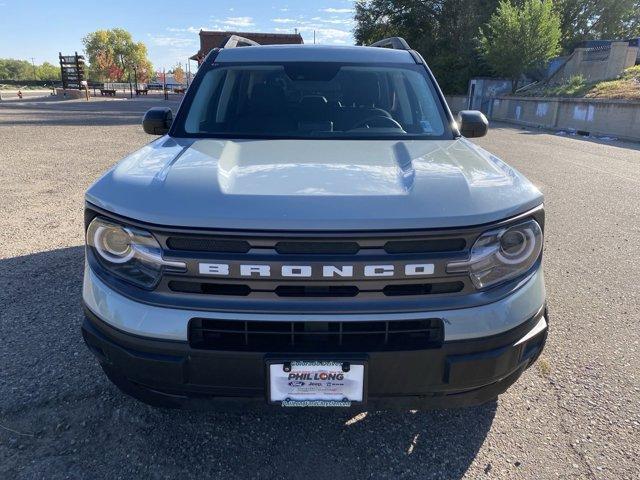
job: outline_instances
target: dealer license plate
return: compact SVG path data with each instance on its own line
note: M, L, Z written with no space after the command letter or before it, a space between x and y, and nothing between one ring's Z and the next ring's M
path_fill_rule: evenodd
M269 364L269 398L272 403L278 403L286 407L347 407L364 401L364 394L365 364L336 361L293 361L291 362L273 363Z

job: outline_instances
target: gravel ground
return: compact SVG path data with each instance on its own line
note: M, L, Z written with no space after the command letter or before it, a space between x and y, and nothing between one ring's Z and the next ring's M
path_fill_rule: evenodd
M234 413L155 410L126 397L108 382L80 339L83 193L88 185L119 158L149 141L139 125L141 112L161 101L147 100L51 101L0 102L0 395L0 479L65 478L329 478L640 478L640 360L639 355L640 279L640 146L632 144L601 142L499 126L478 142L523 171L546 195L547 222L545 263L552 329L544 356L499 401L475 408L432 412L370 412L355 417L340 411L273 413L256 412Z

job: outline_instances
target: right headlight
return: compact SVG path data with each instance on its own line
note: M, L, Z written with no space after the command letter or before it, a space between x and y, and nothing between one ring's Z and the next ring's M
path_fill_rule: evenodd
M162 250L156 239L147 231L134 227L125 225L100 217L95 217L88 226L86 240L88 247L92 249L101 266L113 274L135 285L149 289L154 287L160 279L164 270L182 272L186 270L186 263L165 260L162 255Z
M529 220L512 226L485 232L478 238L471 249L469 260L461 262L454 262L447 265L447 273L468 273L475 287L479 289L484 289L515 278L527 272L538 259L542 251L543 243L543 235L541 227L535 220Z

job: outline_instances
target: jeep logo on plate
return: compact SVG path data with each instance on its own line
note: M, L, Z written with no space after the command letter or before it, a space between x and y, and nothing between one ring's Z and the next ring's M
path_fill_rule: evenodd
M430 263L395 264L325 265L292 265L280 264L276 265L264 264L198 263L199 275L206 275L228 277L243 277L248 278L255 277L310 278L314 278L395 277L401 276L408 277L426 276L434 274L434 264Z

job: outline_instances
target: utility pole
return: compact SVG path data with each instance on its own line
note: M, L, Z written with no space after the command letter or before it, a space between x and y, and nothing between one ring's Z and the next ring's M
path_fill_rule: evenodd
M166 83L166 70L167 69L163 68L163 87L164 99L167 100L168 100L168 95Z
M30 57L33 68L33 72L34 80L37 80L36 69L34 61L34 57Z

